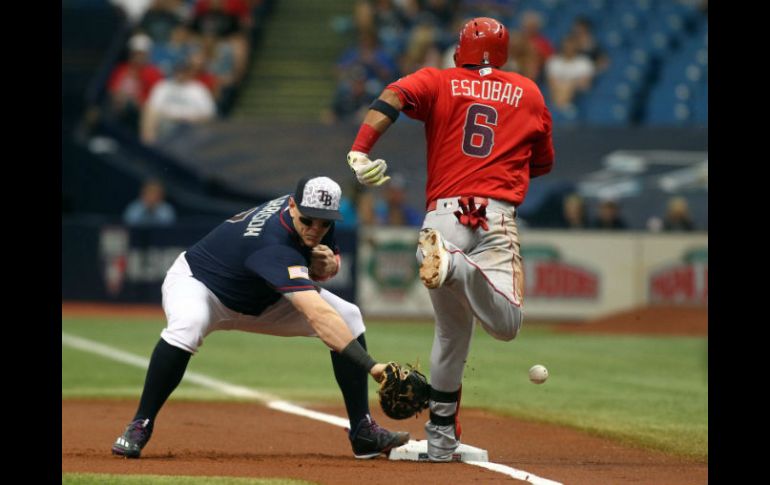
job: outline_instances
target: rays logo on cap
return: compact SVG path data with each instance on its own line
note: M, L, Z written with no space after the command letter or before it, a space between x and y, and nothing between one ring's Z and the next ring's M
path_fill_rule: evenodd
M339 185L329 177L321 176L306 177L299 181L295 196L295 200L301 213L306 216L315 218L335 220L341 220L342 217L339 211L341 196L341 189Z

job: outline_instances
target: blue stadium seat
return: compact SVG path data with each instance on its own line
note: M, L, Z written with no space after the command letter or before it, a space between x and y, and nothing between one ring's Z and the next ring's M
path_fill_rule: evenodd
M586 0L567 1L564 5L562 12L573 19L579 16L587 18L591 21L595 29L603 20L607 13L607 3L603 0L586 1Z
M598 43L610 52L614 51L616 49L624 49L627 44L626 38L622 30L618 27L608 26L609 27L599 29L597 27L595 32Z
M674 89L667 85L655 87L650 94L646 108L645 121L652 124L679 125L688 124L691 120L693 115L691 105L689 102L680 101L677 97Z
M586 98L583 105L585 110L582 117L585 122L594 124L611 125L623 125L628 123L630 119L630 107L629 103L618 100L613 96L607 96L600 94L595 94L591 93Z
M676 42L673 36L672 36L665 31L660 29L650 29L642 31L637 31L633 36L631 42L636 48L644 51L654 60L661 60L671 55L674 47L676 47Z
M693 121L698 124L707 125L708 123L708 82L703 82L697 86L694 92L695 95L693 105Z
M570 108L565 110L558 109L552 106L549 107L551 112L553 123L558 125L573 124L579 122L579 110L575 107Z

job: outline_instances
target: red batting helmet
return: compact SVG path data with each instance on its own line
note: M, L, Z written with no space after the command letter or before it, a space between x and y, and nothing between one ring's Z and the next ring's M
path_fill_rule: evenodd
M503 24L494 19L486 17L478 17L467 22L461 30L459 40L454 56L455 66L460 67L467 65L490 65L496 67L500 67L506 63L508 56L509 33Z

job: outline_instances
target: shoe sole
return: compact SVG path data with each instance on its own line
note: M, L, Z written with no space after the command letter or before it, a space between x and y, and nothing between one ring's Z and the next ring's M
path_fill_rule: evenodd
M425 232L421 232L418 243L423 255L423 260L419 270L419 275L424 285L429 289L435 289L440 287L443 283L441 272L442 266L442 253L446 254L445 248L441 247L440 237L435 230L430 230ZM446 268L444 271L444 279L446 276ZM445 255L444 261L447 260Z
M141 452L131 452L126 450L113 448L111 449L113 455L122 457L126 458L135 459L139 458L141 454Z
M410 438L410 434L406 433L398 439L395 443L384 449L379 451L366 454L354 454L356 459L370 459L375 458L381 454L387 454L391 450L408 442Z

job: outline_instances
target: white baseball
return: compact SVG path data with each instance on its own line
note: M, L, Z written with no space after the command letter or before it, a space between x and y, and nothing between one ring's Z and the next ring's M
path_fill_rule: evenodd
M547 369L542 365L533 365L529 370L529 377L530 381L536 384L540 384L544 383L547 379L549 374Z

